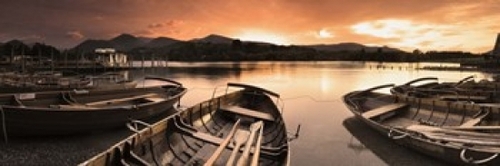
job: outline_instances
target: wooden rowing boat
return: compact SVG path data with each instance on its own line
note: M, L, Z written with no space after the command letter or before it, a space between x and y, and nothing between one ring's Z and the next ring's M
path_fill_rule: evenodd
M456 82L444 82L440 83L436 77L426 77L420 78L413 80L401 85L396 86L391 89L391 93L396 95L405 96L409 96L423 98L435 98L440 100L457 101L463 102L486 103L496 103L500 102L500 88L497 87L498 83L489 81L485 81L475 82L472 75Z
M0 93L25 93L29 92L52 91L58 91L78 89L122 89L135 88L138 81L126 79L124 75L119 73L106 73L96 76L84 76L80 75L72 76L63 76L63 74L58 72L53 73L49 72L42 72L31 74L11 73L0 73Z
M100 165L289 165L289 149L287 133L284 121L276 104L271 100L270 95L279 98L278 94L264 89L249 85L229 83L229 87L241 87L245 89L225 94L193 106L151 125L138 121L129 124L129 128L137 133L81 164L93 166ZM147 126L140 131L136 126Z
M170 108L186 93L186 89L179 83L172 81L173 83L168 85L144 88L116 89L103 89L71 91L57 91L11 94L4 94L0 95L0 130L2 135L7 136L57 135L61 135L79 133L86 133L95 131L123 126L131 119L148 119L166 111Z
M346 94L343 98L344 102L354 115L370 126L383 134L385 134L394 141L434 157L457 164L479 164L496 165L500 164L500 157L497 157L500 152L500 107L487 106L466 102L460 102L437 100L434 98L420 98L408 96L394 95L379 93L374 90L391 87L395 86L391 84L376 87L361 91L356 91Z

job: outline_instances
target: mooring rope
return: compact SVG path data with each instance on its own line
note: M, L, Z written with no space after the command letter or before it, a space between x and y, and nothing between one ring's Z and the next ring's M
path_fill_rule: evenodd
M315 102L338 102L342 101L340 99L326 100L320 100L313 96L308 94L304 94L306 95L300 95L292 97L284 98L280 98L280 100L284 102L285 101L289 100L304 99L304 98L309 99ZM202 90L206 90L206 91L210 90L214 92L213 95L220 91L224 90L226 89L217 89L226 85L217 85L213 87L197 87L189 88L188 91Z
M300 95L298 96L286 98L282 98L283 101L291 100L302 99L304 98L309 99L315 102L339 102L340 100L341 99L325 100L321 100L317 99L314 97L310 95Z

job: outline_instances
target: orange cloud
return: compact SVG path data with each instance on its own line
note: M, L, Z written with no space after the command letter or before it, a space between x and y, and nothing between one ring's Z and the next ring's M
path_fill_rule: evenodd
M70 31L66 33L66 35L67 37L72 39L75 40L79 40L85 37L82 33L83 32L81 32L77 30L73 31Z

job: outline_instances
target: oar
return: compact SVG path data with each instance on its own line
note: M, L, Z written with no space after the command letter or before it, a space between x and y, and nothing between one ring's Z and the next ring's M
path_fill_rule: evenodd
M246 142L250 133L248 131L240 129L238 129L235 134L233 138L233 140L235 143L234 149L233 150L226 164L226 166L233 166L234 161L237 153L242 145Z
M253 157L251 162L251 166L258 166L258 161L260 154L260 150L263 134L264 127L264 123L261 122L263 121L260 121L261 123L260 131L258 136L257 139L256 145L255 145Z
M450 135L461 136L478 137L485 138L490 138L499 139L500 134L488 133L481 132L467 131L457 130L457 128L452 128L452 129L444 127L439 127L420 125L411 125L407 127L404 129L408 130L424 134L429 133L433 134L434 133L440 133Z
M491 146L500 146L500 140L498 135L484 133L470 132L467 131L449 130L436 127L417 125L412 125L406 128L406 129L418 132L426 137L431 139L444 141L448 142L452 142L468 144L474 145Z
M443 126L442 128L446 129L463 130L483 130L496 131L500 131L500 126L469 126L465 127L455 126Z
M248 160L250 152L250 149L253 143L254 138L257 131L262 125L262 121L258 121L260 122L251 123L253 124L250 127L250 135L249 139L246 144L245 147L244 151L242 155L239 159L237 163L237 166L244 166L248 165Z
M239 118L233 126L231 130L226 137L219 146L209 159L207 161L204 165L205 166L210 166L214 165L214 164L221 154L223 150L224 150L234 134L234 133L239 126L240 120Z

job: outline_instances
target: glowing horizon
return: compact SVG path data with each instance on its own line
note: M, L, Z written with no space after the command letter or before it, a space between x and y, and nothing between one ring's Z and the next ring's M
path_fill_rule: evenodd
M93 0L69 1L42 1L19 0L4 2L0 8L0 14L5 17L0 20L4 26L0 26L0 42L17 39L29 42L41 42L64 48L72 47L88 39L109 39L123 33L131 34L136 36L157 37L163 36L183 40L188 40L214 34L245 40L267 42L284 45L329 44L351 42L398 48L407 51L418 49L425 51L433 50L442 51L469 51L475 53L480 53L492 50L496 36L500 31L500 15L496 14L500 4L497 0L489 1L423 1L417 0L357 1L319 0L314 3L304 0L284 0L260 1L248 0L175 1L171 0L157 1L128 0L124 1L110 0L97 3Z

